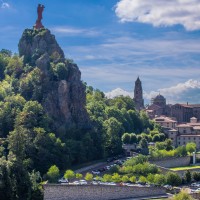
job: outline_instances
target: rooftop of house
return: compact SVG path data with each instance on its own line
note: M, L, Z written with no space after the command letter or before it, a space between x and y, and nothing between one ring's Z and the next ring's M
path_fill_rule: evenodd
M189 137L194 136L192 137L196 136L194 137L200 137L200 134L181 134L177 136L180 137Z
M191 128L193 127L189 124L180 124L175 127L180 128L184 127L182 128L190 127L188 128L192 127Z
M178 103L173 105L174 106L178 105L186 108L200 108L200 104L187 104L189 103L185 104Z
M173 123L177 123L177 121L172 118L164 116L159 116L161 117L157 117L154 119L156 122L160 122Z

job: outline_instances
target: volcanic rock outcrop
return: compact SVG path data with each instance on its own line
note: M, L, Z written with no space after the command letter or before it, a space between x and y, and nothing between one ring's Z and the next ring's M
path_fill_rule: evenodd
M19 42L19 54L24 57L24 64L27 64L31 66L38 67L42 73L42 97L40 103L42 104L48 115L53 121L52 125L56 131L64 131L72 127L87 129L90 125L88 115L85 107L86 103L85 86L81 80L81 74L76 64L75 64L70 60L65 58L63 51L60 47L55 39L55 36L51 34L48 29L26 29L23 34Z

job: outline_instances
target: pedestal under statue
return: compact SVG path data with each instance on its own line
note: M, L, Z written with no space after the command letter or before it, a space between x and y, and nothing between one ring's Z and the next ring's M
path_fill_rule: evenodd
M36 24L34 26L35 29L40 29L45 27L43 26L41 21L43 17L42 16L43 11L45 7L43 6L45 5L38 4L37 11L38 19L37 17Z

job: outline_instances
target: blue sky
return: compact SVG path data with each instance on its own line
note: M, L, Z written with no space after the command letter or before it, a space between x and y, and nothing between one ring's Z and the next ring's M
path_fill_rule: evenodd
M138 75L141 77L146 101L159 92L164 95L169 103L182 102L200 103L200 16L200 0L90 0L60 0L56 1L50 0L32 1L18 0L0 0L0 49L5 48L14 52L18 52L17 48L18 42L25 28L32 28L36 20L36 9L38 3L45 4L45 9L43 15L43 25L53 33L64 52L66 57L74 60L78 65L82 73L82 79L94 87L106 92L112 92L108 95L127 93L132 94L134 83ZM121 87L121 90L114 90Z

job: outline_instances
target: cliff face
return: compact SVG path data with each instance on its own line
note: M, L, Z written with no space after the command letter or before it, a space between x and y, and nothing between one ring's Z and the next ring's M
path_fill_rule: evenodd
M32 66L37 67L41 70L42 74L42 85L43 90L42 95L41 102L48 115L53 121L52 125L54 129L58 131L62 129L62 132L67 129L75 126L78 128L89 128L89 119L85 108L86 102L85 87L81 80L81 74L76 64L75 64L69 60L65 59L64 54L62 50L59 46L55 39L55 36L51 34L49 30L45 29L37 30L30 29L26 29L23 34L18 45L19 49L19 54L24 57L24 63Z

